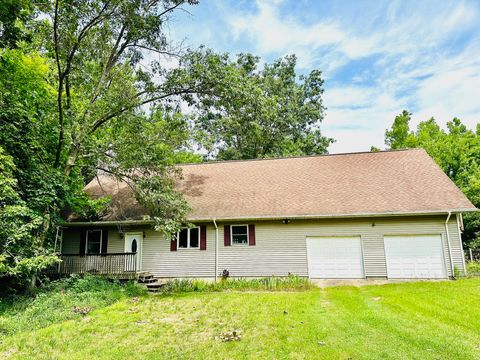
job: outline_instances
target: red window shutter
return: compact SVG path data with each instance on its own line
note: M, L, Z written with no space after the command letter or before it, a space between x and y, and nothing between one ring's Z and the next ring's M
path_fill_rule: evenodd
M177 239L176 235L173 235L170 244L170 251L177 251Z
M256 244L255 235L255 226L254 224L250 224L249 226L248 224L248 231L249 237L248 235L249 241L249 246L254 246Z
M102 238L101 253L103 254L107 254L108 244L108 229L103 229L102 232Z
M80 232L80 243L79 254L81 255L85 255L86 247L86 230L84 229L83 228Z
M202 225L201 227L200 225L200 250L206 250L207 246L206 236L207 232L206 229L206 225Z
M230 246L231 244L231 238L230 225L224 225L224 246Z

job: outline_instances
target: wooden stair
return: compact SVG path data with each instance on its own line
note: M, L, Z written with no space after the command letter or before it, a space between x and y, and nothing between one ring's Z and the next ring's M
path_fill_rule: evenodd
M140 272L138 273L137 274L137 279L138 283L147 284L156 282L156 280L151 273L147 272Z
M156 293L160 291L160 290L165 284L165 282L160 280L156 280L155 282L146 284L146 285L148 292L152 293Z
M139 272L137 275L137 279L138 283L143 284L145 285L149 293L155 293L157 292L165 285L165 281L163 281L159 279L154 278L154 277L151 273L147 272Z

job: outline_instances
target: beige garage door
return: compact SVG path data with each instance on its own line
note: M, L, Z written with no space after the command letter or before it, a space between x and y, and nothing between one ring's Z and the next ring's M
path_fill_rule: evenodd
M389 278L433 278L447 278L441 235L409 235L407 236L384 236L387 267L387 274Z
M309 278L340 279L347 279L364 278L364 274L361 241L360 237L308 237L307 242L308 266Z

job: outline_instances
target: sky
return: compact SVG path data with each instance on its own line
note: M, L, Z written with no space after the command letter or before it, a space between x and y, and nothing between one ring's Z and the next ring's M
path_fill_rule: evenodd
M296 54L298 58L298 74L304 74L316 69L321 69L325 83L324 104L327 109L321 127L323 134L337 140L329 149L330 153L368 151L372 145L384 149L384 132L391 125L395 116L405 109L413 113L411 127L433 116L443 128L453 117L458 117L472 130L480 120L480 0L437 0L369 1L271 0L200 0L199 6L187 7L176 15L169 27L172 38L194 48L202 44L217 51L233 53L248 52L261 56L263 62L270 62L279 57L289 54Z

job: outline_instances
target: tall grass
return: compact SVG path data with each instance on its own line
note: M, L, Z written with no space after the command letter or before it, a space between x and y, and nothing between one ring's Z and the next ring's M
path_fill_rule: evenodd
M200 280L182 279L168 280L159 292L164 294L188 292L209 292L230 290L243 291L285 291L308 290L312 286L308 279L292 275L285 277L268 277L256 279L246 279L242 278L230 279L223 279L218 282L209 282Z
M145 290L133 282L123 283L92 276L79 277L73 276L67 279L55 281L42 288L38 289L35 294L28 296L17 296L0 299L0 341L3 335L11 335L19 331L32 330L45 327L53 323L63 321L81 316L73 311L73 307L88 307L94 309L104 307L124 298L144 294Z

